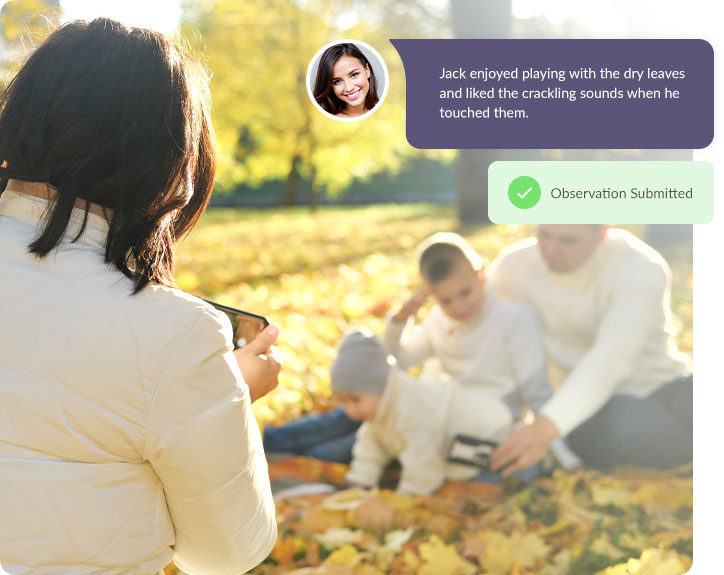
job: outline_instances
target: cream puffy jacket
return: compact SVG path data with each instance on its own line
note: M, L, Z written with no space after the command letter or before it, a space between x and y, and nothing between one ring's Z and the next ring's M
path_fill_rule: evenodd
M172 560L188 574L240 574L263 561L277 538L274 509L259 431L251 410L248 390L232 353L231 327L227 318L202 301L175 289L151 285L132 297L130 280L103 262L103 246L108 227L104 219L91 213L85 233L74 243L67 239L42 261L27 252L48 202L16 191L28 185L11 181L0 199L0 520L0 563L6 572L21 574L151 574ZM77 231L84 212L75 209L72 228Z
M447 452L454 435L461 434L496 441L504 439L512 429L513 421L510 411L502 399L479 387L462 385L452 380L428 381L415 378L406 374L396 366L392 366L375 418L360 427L354 446L351 467L346 477L350 482L364 486L376 485L390 459L398 458L402 467L398 492L431 494L447 479L469 479L478 473L478 469L447 462Z

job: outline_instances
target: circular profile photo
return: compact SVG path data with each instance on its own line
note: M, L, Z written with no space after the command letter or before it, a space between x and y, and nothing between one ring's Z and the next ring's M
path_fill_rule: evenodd
M360 41L344 39L336 41L321 48L310 62L307 73L307 88L310 98L317 109L330 118L340 121L357 121L370 115L378 109L386 97L389 80L388 70L379 53L370 46Z

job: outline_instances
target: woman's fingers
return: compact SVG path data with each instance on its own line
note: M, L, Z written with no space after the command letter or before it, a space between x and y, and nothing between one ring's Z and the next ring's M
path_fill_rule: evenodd
M247 353L255 355L265 354L271 347L275 343L279 333L279 327L275 324L270 324L263 330L250 342L242 348Z
M282 365L281 359L275 347L272 344L264 354L269 364L270 369L277 375L280 373Z
M234 352L240 369L249 389L251 402L253 402L276 388L282 363L274 344L280 331L277 325L269 325L250 343Z

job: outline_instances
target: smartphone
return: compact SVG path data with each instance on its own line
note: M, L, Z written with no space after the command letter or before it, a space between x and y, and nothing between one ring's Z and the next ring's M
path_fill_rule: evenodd
M449 448L447 460L451 462L476 467L484 471L490 471L490 457L498 444L495 442L460 434L453 437Z
M244 346L251 342L270 323L266 317L242 310L223 305L207 300L205 300L219 310L226 314L229 318L232 326L234 347L239 348Z

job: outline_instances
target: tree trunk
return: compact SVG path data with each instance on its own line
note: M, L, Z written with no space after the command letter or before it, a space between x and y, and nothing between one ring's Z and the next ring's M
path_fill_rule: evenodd
M470 223L489 222L488 213L488 166L494 161L502 159L501 150L459 150L456 171L457 214L461 222ZM451 0L450 4L454 31L457 38L504 38L509 36L512 21L511 0L488 0L484 2L477 0Z
M316 212L319 202L319 188L316 179L316 168L314 165L311 170L310 180L309 185L309 206L311 212Z
M292 159L291 165L285 185L284 198L283 202L285 207L295 206L297 202L297 193L299 186L300 179L299 164L301 161L301 156L295 155Z

